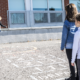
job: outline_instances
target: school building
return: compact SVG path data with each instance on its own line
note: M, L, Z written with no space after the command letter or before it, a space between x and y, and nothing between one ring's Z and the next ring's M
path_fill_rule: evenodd
M77 7L79 12L80 8L80 0L0 0L0 15L2 18L1 22L3 22L1 23L7 26L7 29L2 29L2 32L0 34L0 39L1 37L0 43L15 42L33 41L40 40L46 40L61 39L61 34L63 25L65 18L65 6L70 3L74 3ZM6 40L5 38L6 36Z

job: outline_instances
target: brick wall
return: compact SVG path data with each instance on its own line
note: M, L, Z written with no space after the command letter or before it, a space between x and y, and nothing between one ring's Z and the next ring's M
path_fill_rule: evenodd
M1 23L6 26L8 26L7 21L7 16L8 4L8 0L0 0L0 15L2 18Z
M67 6L65 5L69 4L69 0L64 0L64 5Z

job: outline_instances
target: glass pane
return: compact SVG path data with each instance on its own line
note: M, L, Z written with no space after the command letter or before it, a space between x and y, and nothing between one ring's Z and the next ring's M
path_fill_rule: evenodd
M35 23L47 23L48 22L48 18L47 15L48 17L47 13L34 13L34 17Z
M72 3L76 5L79 12L80 10L80 0L69 0L69 3Z
M47 0L33 0L33 10L47 10Z
M20 10L25 10L24 0L9 0L9 10L17 10L15 11Z
M24 24L25 22L25 14L23 13L11 13L11 23L14 24Z
M50 13L50 21L53 22L62 22L62 13Z
M53 11L53 10L57 11L61 11L62 9L62 0L49 0L49 10Z

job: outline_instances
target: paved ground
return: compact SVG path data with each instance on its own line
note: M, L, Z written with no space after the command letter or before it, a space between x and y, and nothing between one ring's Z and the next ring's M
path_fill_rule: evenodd
M49 41L33 42L20 43L4 44L0 44L0 80L64 80L66 76L67 78L69 75L69 71L68 64L65 52L66 51L62 52L60 51L60 47L61 41L59 40L55 40L53 41Z

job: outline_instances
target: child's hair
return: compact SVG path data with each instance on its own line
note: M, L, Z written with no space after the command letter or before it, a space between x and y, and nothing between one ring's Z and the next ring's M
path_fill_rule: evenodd
M75 18L78 12L75 4L71 3L72 4L68 4L65 8L66 12L67 12L66 19L71 22L75 22Z
M80 13L78 14L77 14L75 19L78 21L80 21Z

